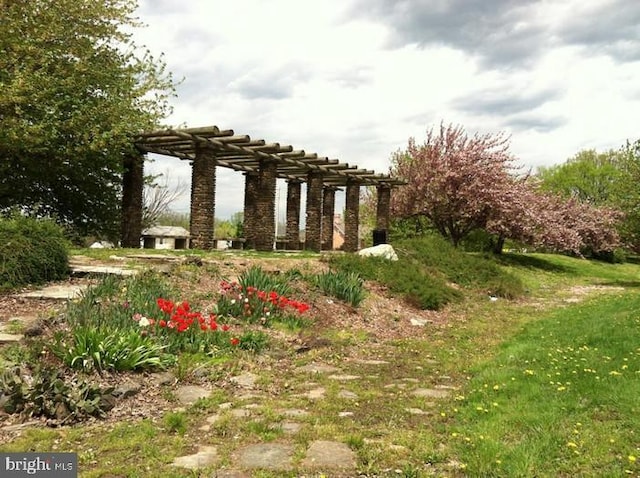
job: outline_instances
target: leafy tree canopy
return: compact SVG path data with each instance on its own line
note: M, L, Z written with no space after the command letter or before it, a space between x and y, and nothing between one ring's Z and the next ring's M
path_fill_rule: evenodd
M544 190L557 193L567 197L574 197L580 201L596 205L609 204L616 201L616 183L621 180L622 175L621 166L621 158L618 152L611 150L600 154L594 150L583 150L562 164L539 168L537 174L541 182L541 186Z
M154 59L147 50L141 52L131 39L131 30L140 24L132 17L138 2L131 0L0 0L0 210L15 208L32 215L53 217L81 234L114 234L117 230L123 156L135 153L131 140L136 133L155 127L170 111L168 100L174 91L174 83L162 60Z

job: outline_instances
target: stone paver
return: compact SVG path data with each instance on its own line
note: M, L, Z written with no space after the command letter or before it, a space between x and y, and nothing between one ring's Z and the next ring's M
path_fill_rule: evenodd
M365 365L384 365L389 364L389 362L384 360L370 359L355 359L354 362Z
M259 376L252 373L248 372L231 378L231 382L242 388L251 389L255 388L256 381L258 380Z
M297 409L290 409L282 411L284 412L282 413L286 416L294 418L300 417L304 417L309 415L309 412L305 410Z
M81 295L87 287L86 285L52 285L40 289L19 294L18 297L26 298L45 299L70 300L81 296Z
M356 400L358 399L358 395L350 391L346 390L342 390L338 393L338 397L341 398L351 400Z
M320 440L312 442L302 463L303 466L309 468L320 468L328 470L345 469L355 469L356 465L356 458L355 454L346 444L338 442Z
M286 470L291 468L291 462L294 450L293 445L276 443L266 443L250 445L241 449L239 453L239 463L241 467L255 469Z
M281 428L284 434L295 434L301 429L302 425L296 422L286 421L281 424Z
M173 466L190 469L198 469L213 465L217 462L218 458L217 446L201 446L195 454L180 457L176 458L172 464Z
M17 334L0 333L0 344L12 343L16 343L20 341L23 337L22 335L18 334Z
M360 378L360 376L356 375L343 374L339 375L331 375L327 378L334 380L341 381L349 381L356 380Z
M336 367L330 365L318 363L313 363L300 367L297 370L299 371L313 373L330 373L337 372L339 369Z
M319 399L324 398L324 397L326 393L326 389L322 387L308 391L304 396L310 399L315 400Z
M199 399L206 398L210 396L210 391L202 387L198 386L182 386L177 389L175 393L176 397L181 404L186 405L190 405L194 403Z
M417 397L440 398L447 398L450 394L450 390L444 389L432 389L420 388L413 391L412 394Z

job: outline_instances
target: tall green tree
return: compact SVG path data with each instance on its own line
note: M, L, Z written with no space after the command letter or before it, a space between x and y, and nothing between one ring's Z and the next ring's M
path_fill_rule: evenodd
M621 234L628 247L636 253L640 253L640 140L636 140L633 144L629 142L621 148L619 155L622 175L617 184L616 191L616 203L619 208L625 215L621 228Z
M162 59L156 59L133 43L130 31L140 26L133 16L137 6L136 0L0 0L0 210L16 209L38 216L51 216L82 234L116 234L119 222L119 206L123 157L135 153L131 138L137 133L154 127L170 112L169 99L174 94L174 83Z
M582 150L564 163L547 167L540 167L537 172L543 189L567 197L572 197L581 202L585 202L595 205L606 205L615 204L617 199L617 187L624 174L621 168L621 158L618 152L612 150L602 153L592 150Z

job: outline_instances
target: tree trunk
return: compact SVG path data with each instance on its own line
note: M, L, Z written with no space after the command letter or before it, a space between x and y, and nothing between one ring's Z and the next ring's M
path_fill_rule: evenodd
M504 247L505 239L505 238L501 235L497 237L495 241L492 241L492 249L493 253L497 255L501 255Z

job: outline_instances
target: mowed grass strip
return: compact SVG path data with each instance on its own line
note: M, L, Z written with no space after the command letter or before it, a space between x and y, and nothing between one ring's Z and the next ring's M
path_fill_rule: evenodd
M472 380L456 398L456 403L451 411L450 433L452 449L468 476L623 476L640 474L640 415L640 296L635 290L557 310L525 327L523 331L502 345L495 357L471 369Z

